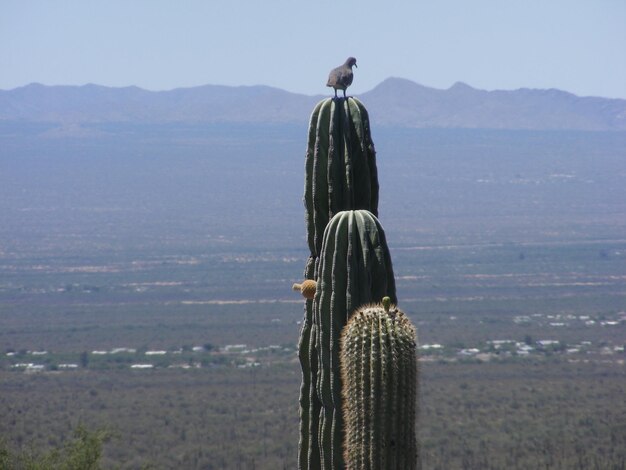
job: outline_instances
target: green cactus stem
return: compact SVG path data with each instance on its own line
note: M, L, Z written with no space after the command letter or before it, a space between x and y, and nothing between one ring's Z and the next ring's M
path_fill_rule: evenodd
M341 361L343 412L345 435L344 447L346 470L414 470L418 468L418 455L415 429L417 377L416 338L414 328L408 318L391 303L391 298L385 298L381 304L361 307L351 318L341 334Z
M343 469L343 420L341 412L342 397L339 364L339 341L341 332L352 312L361 305L380 301L386 294L396 303L395 284L392 264L383 228L373 214L366 210L340 211L330 220L324 233L320 255L316 267L317 289L313 304L313 320L311 340L317 354L317 372L315 383L319 409L310 408L310 416L319 416L318 431L315 436L321 457L320 467L310 465L306 468Z
M302 370L302 378L299 401L300 409L300 433L298 452L298 470L315 470L321 468L318 438L319 416L321 404L316 392L316 386L318 370L318 356L316 348L316 339L317 331L313 323L313 299L307 299L305 303L305 313L298 344L298 355ZM309 279L314 278L315 266L315 257L310 256L305 267L304 278Z
M371 138L368 112L360 101L352 98L325 99L318 103L311 114L305 163L305 183L304 198L307 238L310 254L304 273L305 279L314 279L317 260L320 253L324 231L330 219L337 213L344 210L365 209L377 216L379 189L374 145ZM317 470L321 468L318 432L321 403L315 389L318 372L317 330L313 321L313 303L310 299L305 302L305 310L299 342L299 357L302 369L302 381L300 399L300 420L299 469L304 470Z
M312 255L318 257L324 230L329 220L339 211L358 209L365 209L377 215L379 189L374 145L371 139L369 117L366 109L359 100L351 97L346 99L342 98L326 99L318 103L314 109L310 118L307 149L305 161L305 190L304 197L308 244Z

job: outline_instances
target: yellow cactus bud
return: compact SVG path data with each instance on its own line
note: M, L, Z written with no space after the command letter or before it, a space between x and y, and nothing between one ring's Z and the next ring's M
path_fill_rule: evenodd
M308 279L299 284L297 283L293 284L292 289L295 291L300 291L304 298L309 299L309 300L314 298L316 290L316 281Z

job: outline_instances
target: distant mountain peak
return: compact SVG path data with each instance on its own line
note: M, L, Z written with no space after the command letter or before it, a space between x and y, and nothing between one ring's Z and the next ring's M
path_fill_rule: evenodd
M393 77L389 77L381 82L378 86L387 86L392 85L403 84L420 85L415 82L411 80L404 78L399 77L395 77L391 76Z
M449 91L453 91L457 92L462 91L477 91L476 89L465 83L460 81L456 81L448 90Z
M389 77L376 86L372 91L376 90L399 89L414 89L429 88L408 79L396 77Z
M431 88L403 79L390 78L360 97L369 107L372 118L387 126L422 128L457 128L561 130L626 131L626 123L623 117L626 113L626 100L586 97L578 97L570 93L555 89L541 90L528 89L487 91L474 88L464 82L457 82L446 90Z

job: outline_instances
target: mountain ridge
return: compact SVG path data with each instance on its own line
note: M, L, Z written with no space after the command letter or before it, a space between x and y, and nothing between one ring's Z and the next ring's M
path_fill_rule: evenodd
M150 91L135 86L113 87L91 84L78 86L60 85L50 86L34 83L11 90L0 90L0 121L45 122L69 125L136 122L160 124L167 123L192 123L201 124L224 123L305 123L313 106L327 95L303 95L264 85L244 86L207 85L161 91ZM447 89L438 89L425 86L404 78L390 77L369 91L356 96L367 105L373 123L383 126L411 128L437 128L626 131L626 100L596 97L582 97L557 89L480 90L462 82L457 82Z

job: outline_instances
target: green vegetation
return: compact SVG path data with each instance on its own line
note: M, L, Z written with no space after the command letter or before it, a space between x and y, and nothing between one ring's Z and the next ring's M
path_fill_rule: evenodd
M324 231L330 219L339 212L344 210L365 209L377 216L379 190L375 151L370 132L370 124L368 112L361 102L354 97L321 100L316 106L311 115L309 123L307 149L305 160L305 186L304 197L307 226L307 239L312 258L319 256Z
M320 254L316 264L316 274L317 284L315 300L312 307L312 326L310 339L301 341L300 357L305 359L302 363L304 401L301 396L301 417L309 435L308 461L303 468L318 468L316 448L323 459L322 468L337 469L343 467L343 443L342 388L339 356L341 331L356 308L362 305L382 300L385 295L395 299L395 284L390 256L383 229L374 215L365 210L339 212L329 222L324 233ZM311 384L310 390L305 386Z
M626 462L626 453L623 443L626 436L626 429L623 425L626 412L624 401L618 398L625 390L626 373L622 365L559 362L542 363L458 364L435 365L426 363L422 369L422 391L425 398L422 402L420 423L422 460L425 468L441 470L453 468L520 469L537 468L564 469L623 469Z
M321 101L314 109L309 122L309 133L305 165L305 215L310 256L305 269L305 278L316 280L315 298L307 300L299 344L299 354L303 375L300 397L300 431L299 466L301 470L322 468L331 469L344 469L344 428L342 410L342 390L339 355L339 340L341 331L356 308L388 296L396 301L395 281L389 252L382 227L376 218L378 206L378 174L368 115L364 106L354 98L334 98Z
M152 371L106 370L95 372L25 374L0 372L0 432L10 450L37 449L43 453L46 449L62 447L79 421L90 429L109 428L116 437L103 447L102 468L136 469L149 464L156 469L184 468L195 469L293 469L296 465L298 425L298 414L292 398L298 393L301 376L299 363L294 362L256 368L163 369ZM572 362L557 359L546 361L469 363L451 362L420 362L420 424L418 429L423 469L442 469L464 468L519 469L538 468L561 469L621 469L625 458L626 420L626 368L614 362Z
M5 446L0 446L0 470L97 470L101 468L100 463L104 443L111 437L107 431L90 431L80 424L74 432L73 438L64 444L61 449L54 449L44 454L33 452L22 451L14 454Z
M330 219L342 210L363 209L376 214L378 205L378 183L374 145L371 139L368 113L363 104L353 98L342 99L324 99L317 104L310 117L305 165L305 178L304 197L307 240L310 253L304 275L306 280L317 279L324 234ZM310 298L305 304L305 313L298 348L303 373L300 397L300 432L299 469L314 469L321 466L320 452L341 462L341 418L339 414L340 406L331 405L327 381L331 379L334 399L340 402L340 392L338 388L338 369L334 378L331 370L323 374L325 383L321 383L322 378L318 372L320 351L319 336L321 329L319 313L313 311L314 302ZM324 288L325 298L330 295L328 279L318 284L318 290ZM345 320L331 320L337 323L333 341L337 344L340 328ZM331 452L331 440L336 451ZM347 312L340 312L342 316L347 318ZM322 406L326 411L320 418ZM321 434L324 444L318 442ZM328 358L328 350L323 357Z
M390 297L384 297L382 304L360 307L353 313L342 333L341 340L340 357L345 435L344 449L346 469L372 469L409 470L417 468L418 456L415 428L417 391L417 365L415 329L405 315L391 304Z

